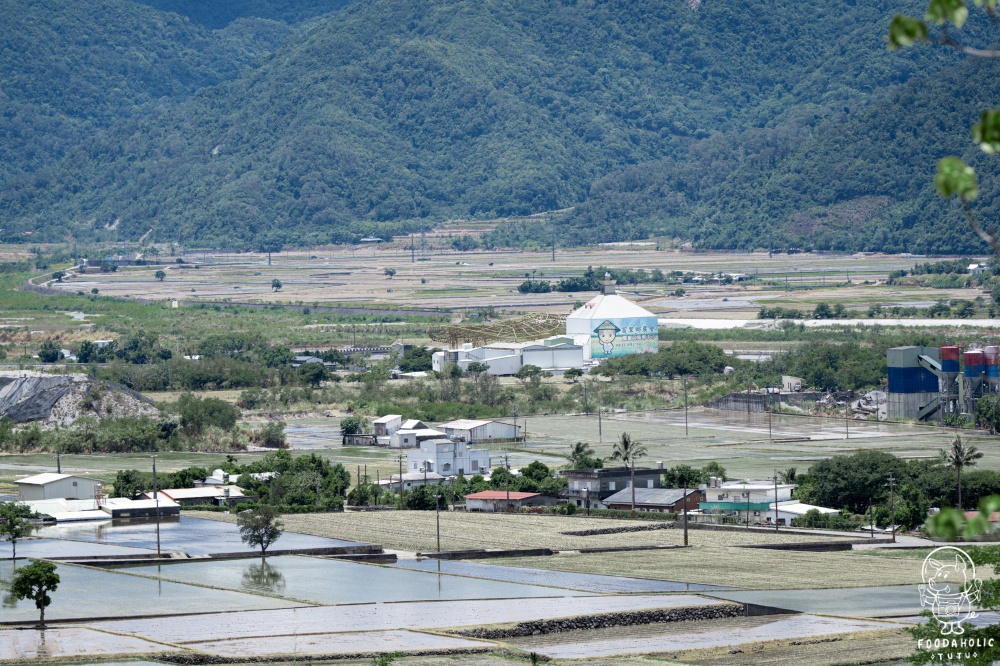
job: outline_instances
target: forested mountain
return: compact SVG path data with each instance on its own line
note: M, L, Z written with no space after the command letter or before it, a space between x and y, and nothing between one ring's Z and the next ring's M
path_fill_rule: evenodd
M333 12L349 4L353 0L136 0L161 11L171 12L187 17L193 22L214 29L222 28L239 19L254 18L271 20L293 25Z
M245 66L277 47L292 30L275 22L247 21L229 30L214 32L194 25L181 17L155 11L127 0L90 0L68 3L57 0L0 0L0 16L4 18L0 32L0 69L3 73L3 85L0 89L0 186L17 173L20 183L48 177L36 171L62 156L68 148L94 133L138 112L144 105L162 98L182 100L201 88L234 78Z
M147 0L149 5L190 16L188 20L135 3L85 0L77 6L120 7L153 13L159 22L230 45L247 23L291 30L279 20L307 25L253 66L230 54L216 81L168 92L129 115L80 141L77 133L59 145L75 144L59 161L12 162L23 171L0 190L3 237L56 238L71 230L79 239L138 238L153 228L151 239L246 244L279 230L289 242L325 242L418 229L449 216L526 214L576 205L560 236L579 243L670 234L709 247L813 244L817 246L902 245L926 235L944 208L925 197L935 155L967 145L968 111L993 95L990 71L965 80L952 53L928 48L888 53L884 38L889 18L897 11L919 12L919 2L834 0L823 3L728 2L684 0L442 0L433 3L363 0L331 14L339 2L264 0L254 3ZM501 228L492 237L499 242L551 233L549 229ZM101 34L96 29L56 35L53 48L75 48L81 34ZM107 31L127 34L140 26L108 19ZM963 226L950 225L954 247L970 243ZM94 66L88 73L114 81L113 66ZM927 93L941 97L940 110L923 100Z

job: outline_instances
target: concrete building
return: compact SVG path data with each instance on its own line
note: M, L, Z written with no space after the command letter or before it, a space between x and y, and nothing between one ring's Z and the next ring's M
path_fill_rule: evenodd
M567 336L587 336L590 348L589 358L601 359L645 352L656 352L658 348L658 317L652 313L618 295L614 281L607 279L601 283L601 293L568 316L567 321Z
M470 449L465 442L455 441L448 439L431 439L420 442L420 451L408 456L409 472L435 472L445 477L456 476L460 473L467 477L477 474L488 474L490 469L490 457L488 451Z
M641 511L665 513L678 513L683 511L686 503L689 512L699 509L699 503L704 501L704 492L698 489L690 489L640 488L636 487L635 496L635 507L637 511ZM626 488L602 500L603 504L608 508L613 509L630 510L632 499L631 488Z
M770 503L769 511L766 517L767 524L773 525L775 518L775 508L777 504L777 520L779 526L790 526L794 519L802 517L809 511L814 509L818 511L822 514L838 514L839 510L805 504L795 500L789 500L776 503Z
M434 472L429 471L427 472L407 472L403 474L403 490L409 490L425 484L433 485L438 483L447 481L446 477ZM379 479L378 484L382 489L393 492L398 493L400 481L398 474L394 474L385 479Z
M180 515L180 505L167 498L160 497L158 502L150 499L134 500L123 498L111 498L101 505L101 510L113 519L148 518L159 516L163 517Z
M473 512L492 512L515 511L523 507L538 506L552 506L558 503L558 498L531 492L508 492L501 490L488 490L466 495L466 511Z
M564 470L559 473L568 479L568 499L583 508L589 500L591 508L607 508L603 500L630 486L631 476L630 470L624 466L614 468L601 468L586 470ZM654 469L636 467L634 476L637 490L641 488L661 488L662 463L658 463L658 467Z
M460 419L439 425L449 438L463 439L468 442L473 442L490 439L517 439L520 433L519 425L493 420Z
M887 410L889 419L923 419L939 417L941 410L939 373L943 371L941 363L941 350L936 347L906 346L887 349L888 381L888 397Z
M703 491L705 498L699 505L700 511L704 513L710 512L739 517L752 523L766 523L768 509L773 509L772 502L790 502L792 492L797 484L775 484L771 481L723 481L713 476L708 484L703 484L699 489Z
M447 437L447 433L425 427L418 429L410 429L402 428L393 433L388 440L390 448L415 448L419 447L421 442L432 439L442 439Z
M380 417L373 422L373 432L376 437L386 437L390 436L401 428L402 419L402 415L391 414Z
M50 473L44 473L22 479L17 481L19 499L25 500L37 500L62 498L78 500L93 499L100 493L101 485L99 481L66 474Z
M498 342L480 347L474 347L468 343L457 349L435 352L432 356L432 368L440 373L448 364L455 365L467 372L470 363L481 363L487 366L487 374L499 376L515 375L525 365L535 365L544 370L560 372L572 368L584 368L590 363L588 336L570 336L560 335L533 342L523 343Z

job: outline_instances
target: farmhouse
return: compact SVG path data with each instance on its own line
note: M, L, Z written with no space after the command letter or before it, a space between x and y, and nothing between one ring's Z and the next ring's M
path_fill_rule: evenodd
M703 491L696 489L637 488L635 490L635 509L641 511L667 513L682 512L686 503L688 511L698 510L699 502L704 500ZM631 488L626 488L602 500L603 504L608 508L612 509L631 510L632 494Z
M22 479L17 481L19 499L25 500L37 500L62 498L75 500L92 499L101 492L101 482L94 480L65 474L51 473L44 473Z
M446 477L431 471L425 472L407 472L402 475L403 483L403 490L409 490L425 484L436 484L447 480ZM379 486L394 492L399 492L400 478L398 474L394 474L385 479L381 479L377 482Z
M767 481L734 481L724 482L717 477L711 477L710 482L699 487L704 492L705 498L698 506L703 513L711 512L724 515L743 516L748 522L766 522L766 513L773 508L773 502L789 502L796 484L777 484Z
M630 470L624 467L583 470L564 470L559 473L568 479L568 499L583 508L589 500L591 508L606 508L603 500L630 486L632 476ZM661 488L662 463L657 463L657 468L636 468L634 472L636 488Z
M409 467L411 472L425 471L438 473L445 477L456 476L460 474L467 476L490 473L490 456L488 451L470 449L465 442L442 439L430 439L421 442L419 451L408 457Z
M508 492L501 490L488 490L466 495L466 510L472 512L499 512L507 510L516 511L522 507L537 506L550 506L558 503L558 498L531 492Z
M445 423L440 426L449 438L460 439L469 442L473 442L488 439L516 439L519 435L519 427L514 424L499 421L487 420L461 419Z

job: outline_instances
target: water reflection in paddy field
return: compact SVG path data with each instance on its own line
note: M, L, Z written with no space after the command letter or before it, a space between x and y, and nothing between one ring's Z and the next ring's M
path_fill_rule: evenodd
M577 573L503 566L460 561L425 560L401 560L394 566L405 568L513 582L558 587L596 593L612 593L673 592L715 590L725 590L730 588L712 585Z
M84 654L91 658L99 658L103 655L134 654L177 651L178 648L148 641L138 637L115 635L84 628L68 627L51 627L40 631L0 630L0 660L69 658ZM81 664L74 662L75 666L161 666L155 662L139 661L93 664Z
M300 604L278 599L268 598L232 591L211 589L126 575L112 571L61 564L56 567L60 580L57 591L51 594L52 603L46 610L46 619L72 619L122 617L220 611L290 608ZM8 560L0 563L0 600L3 604L0 616L4 622L20 622L37 621L39 614L33 601L15 601L9 594L9 586L14 570L13 564ZM25 561L18 561L18 568L26 565Z
M151 550L147 549L79 541L72 541L60 539L30 539L17 542L17 558L64 558L97 556L110 557L129 555L150 555L155 556L155 548ZM10 542L0 542L0 559L10 559L13 550Z
M178 518L160 521L160 542L162 551L179 551L194 555L235 552L249 552L257 549L249 547L242 542L236 524L182 516ZM156 520L90 524L60 524L39 529L35 535L42 537L135 547L156 550ZM357 542L285 532L272 548L282 550L335 547L357 545Z
M476 579L458 576L310 557L289 556L269 558L265 560L253 559L185 562L158 567L154 565L127 567L126 571L153 576L163 579L254 593L274 594L294 599L325 604L334 604L467 599L501 599L562 596L587 596L586 592L569 592L565 590L513 582Z

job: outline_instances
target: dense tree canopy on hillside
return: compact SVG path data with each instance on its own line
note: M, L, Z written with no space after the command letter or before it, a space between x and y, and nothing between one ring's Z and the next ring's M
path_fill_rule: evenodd
M977 245L961 224L930 231L948 212L941 201L928 208L923 168L963 122L950 122L994 95L998 77L948 70L936 79L922 79L960 62L955 54L923 48L889 55L883 42L890 16L897 11L918 11L920 2L832 0L824 4L703 2L695 8L682 0L610 0L600 3L448 0L430 4L363 0L339 10L338 0L193 3L186 0L90 0L73 6L75 22L62 19L62 3L30 3L50 35L8 20L9 41L48 44L51 51L7 62L9 78L70 91L67 102L81 115L122 106L129 112L106 115L97 126L76 127L68 111L47 124L29 85L18 103L35 106L18 136L45 136L52 146L16 144L0 175L1 239L57 240L69 231L82 240L140 237L152 228L149 240L193 240L252 246L279 228L288 243L338 242L417 231L449 216L510 216L575 206L559 233L565 243L671 235L707 247L805 246L840 249L969 249ZM552 238L550 227L506 225L486 239L496 245ZM920 86L938 86L938 107L912 105ZM134 90L113 88L119 59ZM117 42L150 52L140 59L118 55ZM69 70L58 62L80 48ZM20 4L0 1L12 17ZM309 20L296 34L287 23Z

